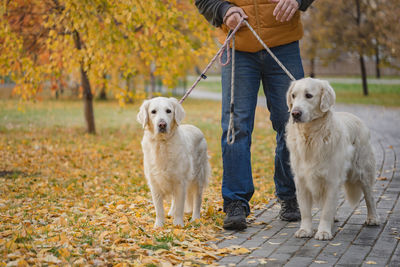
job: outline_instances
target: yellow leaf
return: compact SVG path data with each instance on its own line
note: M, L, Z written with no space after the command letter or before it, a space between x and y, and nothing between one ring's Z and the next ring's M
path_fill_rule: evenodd
M242 247L241 248L233 250L231 253L231 254L236 255L240 255L250 253L250 250L246 248Z
M17 266L20 267L25 267L30 265L23 259L21 259L20 261L19 259Z
M70 255L70 253L68 249L66 248L62 248L58 249L58 251L61 257L66 258L68 258Z
M370 264L373 265L378 264L374 261L367 261L366 264Z

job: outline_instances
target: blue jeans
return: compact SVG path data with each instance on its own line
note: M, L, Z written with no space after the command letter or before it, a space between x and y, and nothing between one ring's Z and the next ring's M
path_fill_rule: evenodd
M264 50L255 53L235 51L235 80L234 103L234 122L235 142L231 146L226 142L230 113L230 107L231 63L222 68L222 116L221 123L223 132L221 140L223 163L223 171L222 194L224 201L224 211L229 202L241 200L248 216L250 212L249 202L254 192L251 164L251 154L250 150L258 92L260 87L260 81L262 83L273 128L276 132L275 170L274 177L276 195L279 199L288 200L296 197L294 182L289 163L289 154L285 141L285 126L289 116L286 100L286 93L291 81L287 75L266 51ZM304 78L304 74L300 54L298 41L288 44L271 48L272 51L296 79ZM223 57L224 62L226 59L226 52Z

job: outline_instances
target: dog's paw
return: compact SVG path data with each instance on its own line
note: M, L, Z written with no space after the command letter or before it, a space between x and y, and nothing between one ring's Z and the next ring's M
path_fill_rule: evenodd
M200 219L200 215L193 215L191 219L190 218L190 222L199 221Z
M322 230L323 231L317 231L317 232L314 237L316 238L314 239L321 240L328 240L332 239L333 236L332 235L330 231L326 231Z
M313 233L312 230L308 230L301 228L297 231L296 230L295 237L300 238L312 237Z
M153 227L155 229L163 227L164 223L162 222L156 221Z
M173 225L178 226L179 226L183 227L184 225L183 219L179 218L181 219L174 219L173 221Z
M371 226L376 226L380 225L380 222L378 217L370 217L372 218L367 218L367 220L365 222L366 225Z

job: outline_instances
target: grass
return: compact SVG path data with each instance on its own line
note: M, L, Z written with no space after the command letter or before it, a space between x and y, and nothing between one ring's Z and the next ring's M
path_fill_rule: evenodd
M335 90L337 97L337 102L340 103L355 104L378 105L392 107L400 107L400 84L368 84L369 96L364 96L362 92L362 88L361 84L332 83L331 84ZM220 81L215 81L215 78L210 81L205 80L199 83L197 90L202 90L217 93L221 93L221 85ZM264 96L262 86L260 86L259 95Z
M362 92L362 84L352 84L334 83L330 83L335 90L337 98L337 102L342 103L355 104L378 105L392 107L400 107L400 85L371 84L368 85L369 92L369 96L364 96Z

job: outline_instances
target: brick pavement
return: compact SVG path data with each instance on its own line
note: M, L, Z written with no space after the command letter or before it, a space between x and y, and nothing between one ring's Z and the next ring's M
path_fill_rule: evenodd
M371 130L371 136L377 163L377 179L374 190L375 198L377 202L377 211L381 220L381 226L364 226L366 215L366 206L363 199L353 211L344 200L342 194L338 207L337 220L333 230L334 238L329 241L319 241L312 238L295 238L294 234L299 226L298 222L292 223L280 221L277 217L279 206L274 200L262 210L255 210L247 228L244 232L223 231L221 239L216 244L220 248L236 245L247 248L252 252L245 255L235 256L226 256L219 259L218 264L228 266L368 266L400 266L400 203L399 199L400 191L400 109L390 109L372 106L344 105L337 105L336 110L341 111L348 111L360 117ZM319 209L313 209L314 215L314 229L316 229L319 221Z

